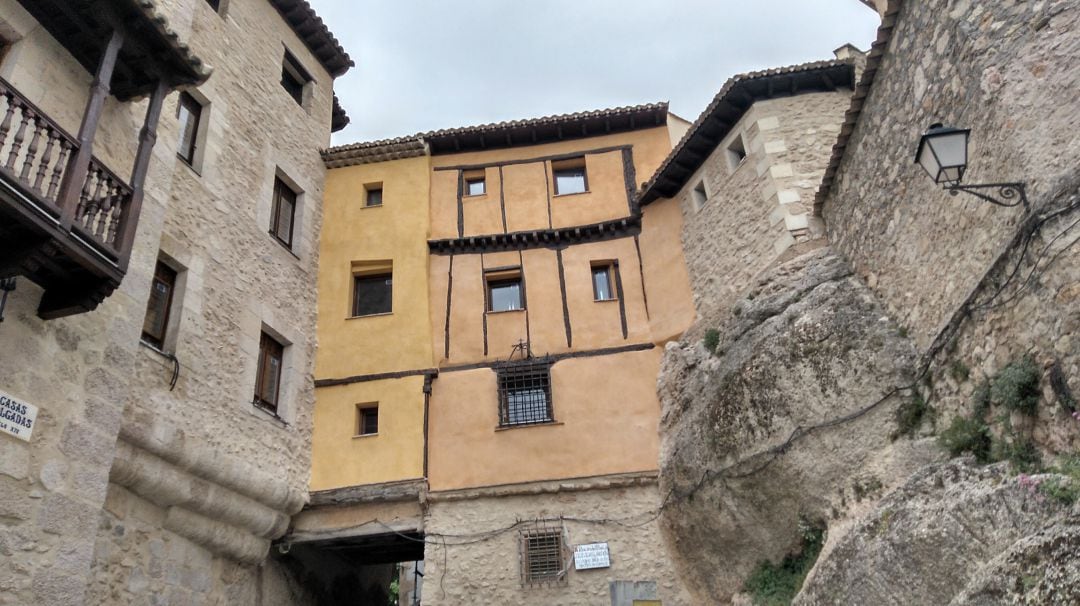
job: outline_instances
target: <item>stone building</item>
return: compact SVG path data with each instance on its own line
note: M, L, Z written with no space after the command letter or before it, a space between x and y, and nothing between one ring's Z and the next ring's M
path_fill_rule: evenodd
M325 167L318 152L346 119L333 96L333 81L353 63L307 3L301 0L205 0L84 2L72 0L3 0L0 4L0 113L0 139L6 164L0 170L0 273L5 291L0 336L0 380L6 428L0 442L0 604L299 603L279 569L265 561L272 540L285 532L290 516L306 502L313 395L315 283ZM14 414L28 420L15 437Z
M312 453L312 504L294 519L289 557L310 571L337 570L323 585L366 582L341 565L424 559L423 604L498 603L555 603L630 604L633 597L687 605L665 556L655 522L659 408L654 385L663 344L679 335L694 317L678 240L683 220L674 202L638 206L635 183L659 167L685 123L669 116L664 103L438 131L413 137L333 148L324 155L329 166L320 271L319 350L316 367L317 402ZM583 554L591 548L601 553L590 568Z

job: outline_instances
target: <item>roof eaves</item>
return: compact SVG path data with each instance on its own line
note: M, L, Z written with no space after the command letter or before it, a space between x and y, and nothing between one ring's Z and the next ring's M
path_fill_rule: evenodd
M307 0L269 0L312 53L329 73L335 78L342 75L355 65L353 61L327 26L311 6Z
M426 155L428 151L427 146L420 135L411 136L357 143L333 147L320 153L327 168L338 168L356 165L382 162Z

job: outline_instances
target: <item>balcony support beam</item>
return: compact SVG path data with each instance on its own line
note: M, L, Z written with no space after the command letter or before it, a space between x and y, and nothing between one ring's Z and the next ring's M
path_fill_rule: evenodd
M90 89L90 93L78 135L78 150L70 157L57 200L61 213L61 229L69 231L74 221L76 210L92 157L94 139L105 101L110 91L110 84L120 50L124 41L124 34L121 28L115 28L105 49Z
M132 171L130 186L132 191L129 207L123 216L117 248L121 253L119 268L121 272L126 272L145 193L144 183L148 170L152 151L157 139L157 128L164 100L170 89L169 83L164 79L160 79L151 93L143 126L140 132L138 148Z

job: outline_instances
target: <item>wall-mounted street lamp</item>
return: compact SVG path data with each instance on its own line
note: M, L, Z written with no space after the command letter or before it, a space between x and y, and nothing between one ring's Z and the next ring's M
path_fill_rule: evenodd
M921 137L916 155L915 162L923 167L933 180L954 196L961 192L965 192L996 205L1006 207L1014 207L1022 204L1025 209L1029 208L1024 182L960 185L967 166L968 156L967 149L970 130L948 127L936 122Z

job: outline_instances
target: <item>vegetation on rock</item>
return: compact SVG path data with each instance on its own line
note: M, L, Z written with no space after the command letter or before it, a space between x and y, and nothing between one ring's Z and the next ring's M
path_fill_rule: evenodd
M778 564L763 560L747 579L743 588L750 596L755 606L785 606L789 604L801 588L806 576L815 563L825 542L826 532L825 526L801 519L799 525L802 536L800 548L798 554L789 554Z

